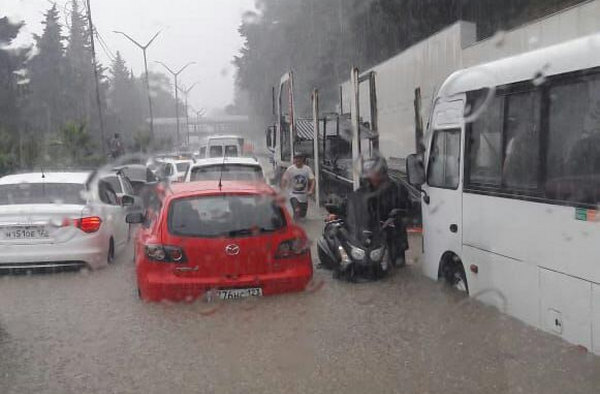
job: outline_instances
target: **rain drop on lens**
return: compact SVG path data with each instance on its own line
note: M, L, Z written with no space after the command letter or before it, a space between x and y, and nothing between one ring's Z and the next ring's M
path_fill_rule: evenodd
M492 38L492 43L493 41L495 47L499 48L503 46L504 46L506 39L506 32L503 30L498 30L494 36Z
M545 64L540 70L536 72L532 79L532 82L534 86L538 87L544 84L547 80L547 78L546 73L550 66L549 64Z

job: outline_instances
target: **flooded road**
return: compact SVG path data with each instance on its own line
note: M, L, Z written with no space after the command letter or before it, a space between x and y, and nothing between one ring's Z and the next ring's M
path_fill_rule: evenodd
M416 257L413 253L411 265L379 283L351 284L332 280L329 272L316 269L314 286L305 293L213 305L200 304L145 304L138 300L135 291L134 266L130 255L121 257L115 265L101 271L12 277L0 277L0 392L5 393L199 393L286 392L291 393L330 392L363 393L367 392L430 393L594 393L600 386L600 359L451 291L421 276ZM318 236L322 222L315 218L305 223L313 240ZM420 248L420 239L412 238L413 251Z

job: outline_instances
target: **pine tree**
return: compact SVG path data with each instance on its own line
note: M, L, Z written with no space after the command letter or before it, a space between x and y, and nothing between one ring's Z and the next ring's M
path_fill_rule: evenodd
M0 128L11 132L16 133L19 127L19 115L18 106L20 99L19 85L18 85L20 77L17 73L25 68L24 64L28 51L27 49L7 49L11 44L18 34L24 23L13 23L5 17L0 19Z
M53 133L57 132L64 122L67 105L65 101L66 95L66 79L64 49L62 42L63 38L61 34L62 27L59 22L59 15L55 4L45 13L44 30L41 36L35 35L37 53L29 63L30 75L30 87L31 95L29 113L33 128L43 133L46 137Z
M111 131L120 133L124 141L128 144L133 144L134 135L139 131L144 128L144 117L142 108L143 98L142 93L133 75L129 70L124 59L118 51L109 71L110 75L110 87L108 93L108 102L111 118L109 123Z
M89 124L94 115L95 91L92 54L90 47L90 36L85 15L80 10L78 1L72 0L69 40L66 53L68 76L68 86L67 97L69 104L69 108L68 118L72 121L82 122Z

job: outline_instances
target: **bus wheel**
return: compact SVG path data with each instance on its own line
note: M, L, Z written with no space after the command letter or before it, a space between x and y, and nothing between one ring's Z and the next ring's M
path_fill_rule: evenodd
M450 255L445 258L442 264L441 271L441 275L445 280L448 285L457 290L464 293L468 294L469 292L468 285L464 268L462 263L459 258L455 255Z

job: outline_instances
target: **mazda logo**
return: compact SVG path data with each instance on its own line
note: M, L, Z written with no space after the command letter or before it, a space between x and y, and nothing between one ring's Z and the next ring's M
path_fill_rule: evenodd
M227 255L234 256L238 255L240 252L240 248L238 245L234 244L230 244L225 247L225 251Z

